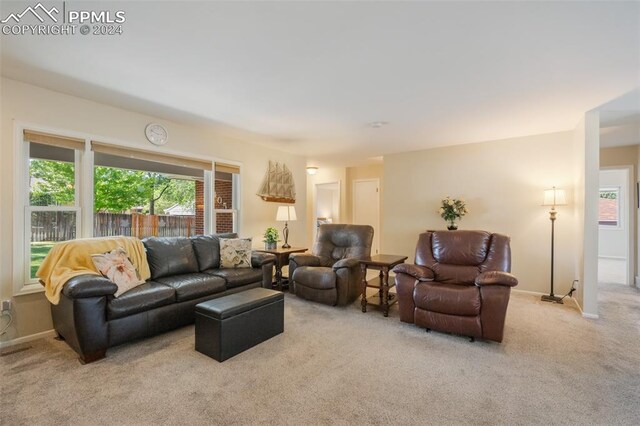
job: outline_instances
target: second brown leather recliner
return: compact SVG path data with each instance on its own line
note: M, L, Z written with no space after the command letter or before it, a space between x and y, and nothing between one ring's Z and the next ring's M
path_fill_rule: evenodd
M420 234L416 249L415 265L401 264L394 268L401 321L415 324L424 328L501 342L503 338L504 323L511 288L519 282L510 272L511 260L509 237L482 231L428 231Z

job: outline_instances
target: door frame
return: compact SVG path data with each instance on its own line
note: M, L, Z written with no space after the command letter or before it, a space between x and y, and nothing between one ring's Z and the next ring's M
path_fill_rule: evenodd
M338 218L332 218L333 223L341 223L342 217L341 213L343 208L342 203L342 187L340 179L335 181L331 181L325 182L315 183L313 189L313 199L312 208L313 212L312 233L312 243L316 241L317 231L317 209L318 201L317 203L318 188L319 186L330 185L337 185L338 199Z
M381 226L380 201L381 203L380 190L380 178L364 178L362 179L354 179L352 185L352 196L351 205L352 209L351 214L351 221L353 224L355 215L356 207L356 184L364 182L375 182L377 190L377 195L378 201L375 207L377 211L377 222L375 227L374 238L374 243L378 250L378 253L370 253L373 255L378 254L381 250L380 240Z
M634 165L621 165L619 166L612 166L600 167L598 171L611 170L625 170L627 173L627 192L625 201L627 205L626 207L627 231L625 234L626 238L627 251L626 266L626 285L631 286L638 286L638 280L636 268L636 263L640 261L636 257L635 249L636 243L640 236L636 235L636 221L640 219L640 211L637 210L638 202L636 198L639 184L634 179Z

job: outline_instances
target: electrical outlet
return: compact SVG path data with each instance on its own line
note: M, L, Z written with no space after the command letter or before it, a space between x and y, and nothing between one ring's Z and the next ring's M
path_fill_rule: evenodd
M574 280L572 284L572 288L576 290L579 288L580 284L579 280L575 279L577 280Z
M1 304L1 310L2 312L7 311L11 311L12 307L12 300L8 299L9 300L3 300Z

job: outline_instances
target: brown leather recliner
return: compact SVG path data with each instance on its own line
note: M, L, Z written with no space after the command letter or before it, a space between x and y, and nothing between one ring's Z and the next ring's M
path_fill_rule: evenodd
M359 260L370 256L374 231L372 227L367 225L325 224L318 228L317 238L311 254L291 254L289 265L289 273L297 296L310 300L330 305L346 305L351 303L359 296L362 276Z
M503 338L504 322L511 288L519 282L510 272L511 260L509 237L499 234L493 234L483 231L428 231L420 234L416 249L415 264L400 264L394 268L401 321L415 324L424 328L500 342Z

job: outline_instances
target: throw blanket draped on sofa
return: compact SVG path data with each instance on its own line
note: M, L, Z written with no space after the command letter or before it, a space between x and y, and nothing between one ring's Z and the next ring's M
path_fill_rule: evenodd
M130 260L139 273L141 279L147 281L150 277L150 271L143 243L135 237L119 237L112 237L78 239L55 244L41 265L36 274L45 287L45 294L48 300L54 305L58 304L63 286L70 278L85 274L93 274L100 275L92 260L92 255L108 252L118 247L124 248Z

